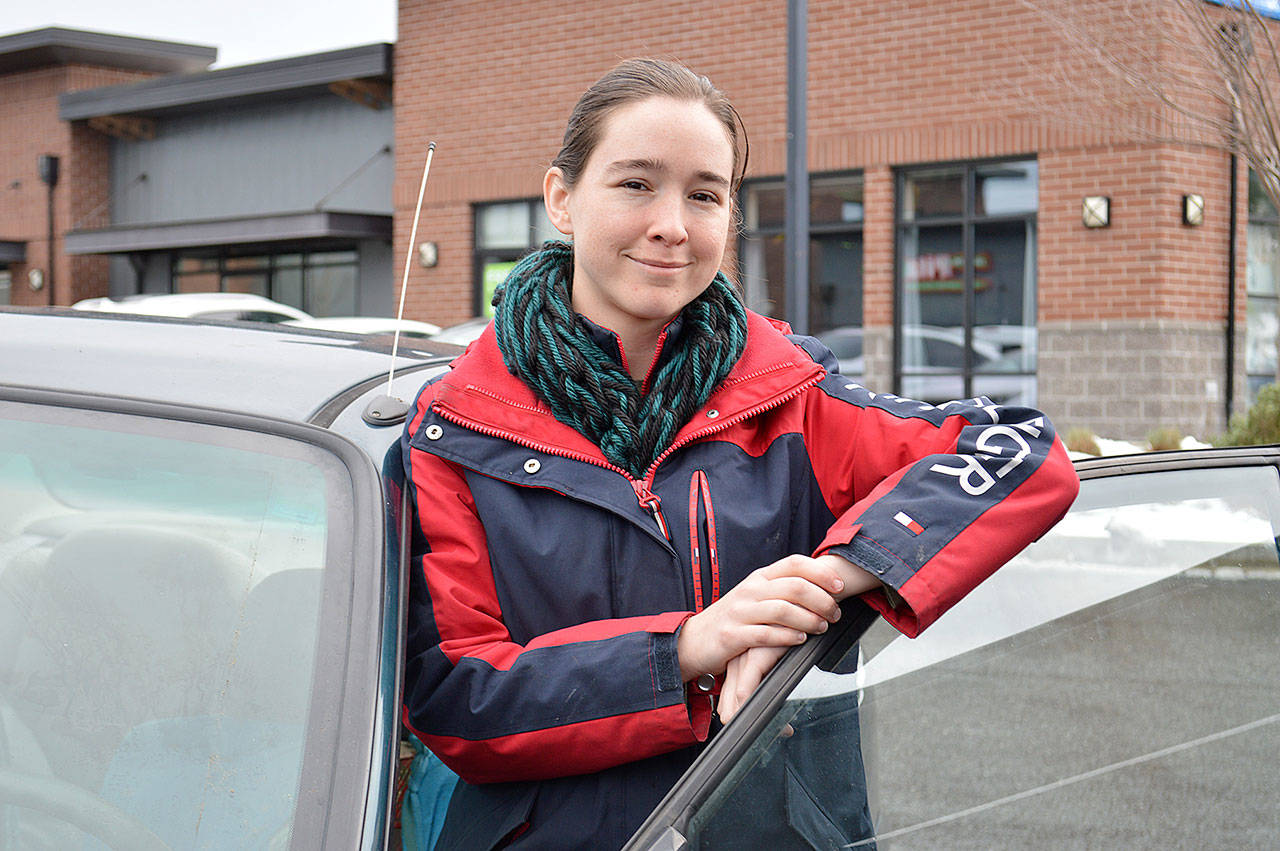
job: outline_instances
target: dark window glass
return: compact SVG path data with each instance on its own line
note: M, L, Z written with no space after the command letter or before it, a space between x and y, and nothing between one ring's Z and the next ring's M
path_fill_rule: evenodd
M903 173L899 181L903 219L899 222L896 339L901 394L935 404L962 397L985 395L998 402L1034 405L1037 361L1036 308L1036 236L1037 170L1034 161L987 163ZM930 225L920 220L945 214L957 221Z
M974 170L975 180L974 214L980 216L987 215L1034 214L1038 208L1038 164L1034 161L977 165Z
M842 178L815 178L811 180L810 193L810 225L852 223L861 223L864 217L863 194L863 182L861 178L840 177Z
M541 198L479 205L474 208L475 241L474 256L475 315L488 317L492 315L492 294L520 258L549 240L566 238L555 229L548 218Z
M330 251L244 256L179 255L173 263L173 290L179 293L226 292L260 295L321 317L354 315L356 311L356 289L358 284L359 254L353 250Z
M943 216L961 216L964 212L964 189L965 173L963 169L948 168L943 170L930 170L910 174L905 178L902 202L902 215L904 221Z
M1277 381L1277 350L1280 345L1280 233L1280 218L1270 200L1263 191L1257 176L1251 170L1249 186L1249 220L1247 232L1247 315L1245 361L1249 398L1251 402L1262 387Z
M830 346L849 347L850 331L858 332L858 355L838 355L845 374L862 374L861 329L863 314L863 177L856 175L810 177L810 232L808 332L816 335ZM745 185L741 197L747 228L740 244L740 277L749 307L757 312L790 320L786 314L785 249L784 233L785 185L779 180L753 182Z

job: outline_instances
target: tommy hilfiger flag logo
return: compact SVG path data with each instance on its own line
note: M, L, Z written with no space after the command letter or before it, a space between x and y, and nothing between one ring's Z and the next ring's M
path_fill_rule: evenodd
M899 512L895 515L894 520L901 524L914 534L919 535L924 531L924 527L915 520L903 512Z

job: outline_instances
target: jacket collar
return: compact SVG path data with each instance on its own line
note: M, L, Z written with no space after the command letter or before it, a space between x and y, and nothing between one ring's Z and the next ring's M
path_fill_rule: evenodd
M451 371L438 383L433 407L449 417L479 430L560 453L584 456L599 463L608 464L598 447L576 430L556 420L548 405L538 398L529 387L506 370L491 322L477 340L453 363ZM745 350L722 384L676 436L676 443L693 434L759 408L770 407L805 385L816 382L825 371L783 335L790 332L786 324L748 311L748 332Z

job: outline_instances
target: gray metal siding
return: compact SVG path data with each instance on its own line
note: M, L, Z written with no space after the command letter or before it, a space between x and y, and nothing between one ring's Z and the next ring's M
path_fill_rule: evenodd
M112 185L119 188L112 202L112 225L176 222L310 210L393 140L393 110L374 111L329 93L325 95L162 118L157 122L155 140L112 142ZM392 211L393 156L384 153L324 203L324 209L390 215ZM147 180L134 181L143 172Z

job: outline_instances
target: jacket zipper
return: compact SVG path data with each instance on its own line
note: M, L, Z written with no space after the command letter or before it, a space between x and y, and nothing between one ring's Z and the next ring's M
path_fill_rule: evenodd
M707 476L703 470L696 470L690 482L689 523L689 535L695 604L695 611L699 611L717 600L720 594L718 551L714 510ZM699 517L699 503L705 519L708 557L707 564L703 565L701 556L702 550ZM710 594L705 592L710 587Z
M719 420L709 426L689 434L673 443L654 460L646 472L645 481L652 481L658 467L668 456L678 449L690 443L731 427L747 419L781 406L797 397L806 390L822 381L826 370L798 384L790 390L773 398L768 401L739 413L735 416ZM755 373L743 377L740 381L745 381L767 371Z
M558 447L541 444L503 430L481 425L440 407L433 405L433 409L448 421L477 432L551 455L580 461L617 472L630 482L641 507L650 513L664 539L672 543L669 527L661 510L661 500L651 489L657 469L663 460L678 449L694 441L726 429L749 418L778 407L795 398L809 388L819 383L826 374L824 370L798 384L790 390L767 401L688 435L672 444L653 461L642 479L637 479L621 468L606 461ZM533 410L525 406L516 404L474 385L467 385L467 389L479 392L488 397L519 408ZM772 371L768 369L744 376L735 383L741 383Z

